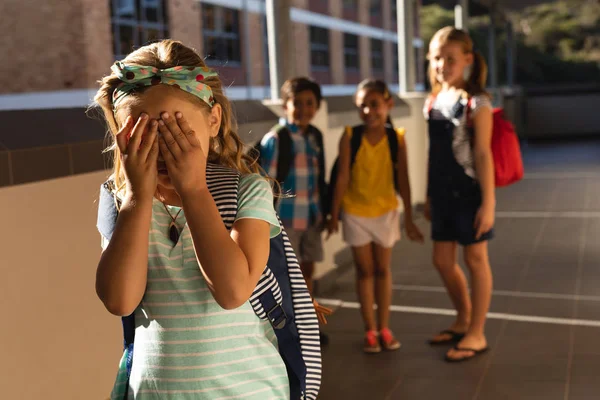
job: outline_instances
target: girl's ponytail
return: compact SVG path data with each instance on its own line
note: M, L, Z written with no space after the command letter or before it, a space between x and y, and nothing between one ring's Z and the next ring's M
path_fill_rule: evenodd
M473 54L473 59L472 70L469 78L467 82L467 91L470 95L474 95L478 94L485 93L485 88L486 86L488 69L487 64L482 54L475 50L471 53Z

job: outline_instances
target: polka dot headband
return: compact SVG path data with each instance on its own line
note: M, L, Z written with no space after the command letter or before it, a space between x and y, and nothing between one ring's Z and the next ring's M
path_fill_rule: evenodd
M130 65L124 64L118 60L111 68L114 74L122 81L113 92L113 108L126 96L135 90L143 87L156 85L161 83L170 85L186 91L198 97L212 107L215 102L211 87L201 82L207 77L217 76L216 72L206 67L192 67L178 66L166 69L160 69L153 67Z

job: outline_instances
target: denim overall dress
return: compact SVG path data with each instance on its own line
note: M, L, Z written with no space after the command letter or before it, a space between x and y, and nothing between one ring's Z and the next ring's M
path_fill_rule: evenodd
M467 106L466 101L461 99L455 105L451 113L455 118L435 119L430 118L432 114L429 110L428 126L429 138L428 184L427 193L430 199L431 211L431 237L433 241L448 241L457 242L464 246L491 239L493 235L493 229L483 234L480 238L476 240L475 218L482 201L481 190L478 181L466 174L464 167L457 162L453 149L454 133L458 123L464 116ZM467 128L472 151L473 128Z

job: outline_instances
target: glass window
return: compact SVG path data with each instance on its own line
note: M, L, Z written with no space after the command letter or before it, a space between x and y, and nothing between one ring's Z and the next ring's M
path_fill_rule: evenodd
M329 32L327 29L311 26L310 29L311 62L312 67L323 68L328 68L330 63L329 62Z
M239 14L238 10L212 5L202 4L203 26L204 50L207 56L206 60L208 64L220 63L241 63L240 33Z
M343 9L347 10L351 10L356 11L358 8L358 0L343 0Z
M359 52L359 45L358 36L351 34L344 33L344 53L345 67L348 69L352 69L356 70L359 69L359 60L358 56Z
M384 66L383 49L383 41L375 39L371 39L371 51L372 69L379 71L383 70Z
M166 12L166 7L163 0L111 0L110 4L111 8L111 15L113 39L113 48L116 59L121 59L137 48L152 42L163 39L168 37L168 18Z
M370 3L369 12L371 16L380 16L381 14L381 9L382 7L381 0L370 0Z

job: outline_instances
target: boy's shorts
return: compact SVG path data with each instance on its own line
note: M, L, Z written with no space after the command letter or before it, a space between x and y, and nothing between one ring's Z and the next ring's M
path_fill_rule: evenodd
M300 263L301 262L318 262L323 261L324 257L323 246L323 241L322 239L320 225L316 225L312 224L307 230L303 231L296 230L289 228L285 228L287 234L293 249Z
M460 245L465 246L493 239L494 233L493 229L485 233L478 239L475 238L476 234L476 230L474 226L476 215L481 205L481 199L477 197L470 199L453 199L431 198L431 237L433 241L447 242L458 242Z

